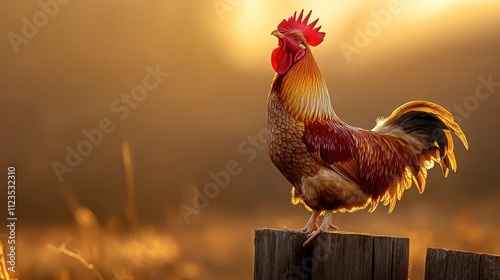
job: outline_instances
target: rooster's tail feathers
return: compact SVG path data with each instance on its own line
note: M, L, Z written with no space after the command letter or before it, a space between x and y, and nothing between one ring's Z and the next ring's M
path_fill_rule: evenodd
M388 117L377 120L377 124L373 130L383 133L396 134L403 132L402 137L415 149L418 160L418 170L412 170L413 180L415 182L420 193L424 192L427 172L436 162L441 166L444 177L448 175L450 169L456 171L457 166L454 151L454 145L451 131L455 133L462 142L466 149L468 149L468 143L465 135L459 125L454 121L453 116L448 110L434 103L425 101L413 101L402 105L398 108Z

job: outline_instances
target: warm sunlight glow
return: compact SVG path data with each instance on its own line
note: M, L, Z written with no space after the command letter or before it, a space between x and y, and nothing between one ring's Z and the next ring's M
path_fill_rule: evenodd
M472 5L472 2L465 3L464 1L444 0L437 0L435 1L415 1L408 4L408 8L412 11L409 13L405 13L405 16L411 19L416 19L422 17L426 17L433 16L449 9L457 6L461 6ZM474 1L474 5L475 4L482 1Z
M327 35L327 44L339 44L336 34L340 35L344 34L348 37L355 37L355 31L347 24L354 24L361 29L365 28L365 25L373 19L373 14L386 10L393 4L398 7L396 14L392 14L388 25L383 27L384 30L397 28L400 22L424 20L454 8L467 5L476 5L487 0L471 3L458 2L453 0L425 1L374 1L369 5L359 2L304 2L292 1L285 10L281 5L260 0L254 1L234 1L235 5L227 8L220 16L221 21L212 27L218 34L223 32L222 38L225 43L219 46L221 52L239 67L246 68L257 66L263 67L262 62L268 63L270 54L277 45L276 39L269 35L281 20L290 16L296 11L305 10L313 10L312 18L320 18L319 24Z
M295 11L299 11L303 9L306 11L312 10L314 19L320 18L319 25L331 27L340 22L350 15L350 11L355 7L353 4L344 4L345 10L334 9L335 5L331 3L323 3L313 2L306 5L303 2L291 3L285 11L277 12L278 5L261 0L245 1L231 9L225 12L221 23L226 26L230 26L229 35L224 38L229 41L229 47L223 47L226 56L228 50L233 61L242 67L248 67L256 64L261 65L264 57L267 63L271 51L277 44L276 38L272 37L270 34L277 26L280 21L291 16Z

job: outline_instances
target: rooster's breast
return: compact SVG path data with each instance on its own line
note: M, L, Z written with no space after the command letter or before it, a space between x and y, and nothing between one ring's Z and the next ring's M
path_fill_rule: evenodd
M292 202L296 203L301 201L310 208L318 210L325 209L330 210L349 211L352 209L365 207L368 198L359 187L346 179L328 166L323 165L314 158L307 148L303 141L304 127L304 123L294 118L286 109L283 105L279 97L275 94L270 94L268 101L268 134L267 138L268 150L271 161L282 174L294 187L292 194Z
M302 178L316 175L321 167L311 156L302 140L304 128L304 123L294 118L284 107L279 97L275 94L271 93L268 99L268 125L267 142L269 155L271 160L276 167L289 182L296 187L300 186Z

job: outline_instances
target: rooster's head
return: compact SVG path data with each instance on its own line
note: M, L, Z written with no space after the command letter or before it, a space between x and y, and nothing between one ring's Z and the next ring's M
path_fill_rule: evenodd
M297 19L296 12L288 20L284 20L278 25L278 29L270 33L279 39L279 45L272 53L271 61L274 69L278 74L285 74L293 64L300 60L305 54L309 46L317 46L323 41L325 34L324 32L319 32L321 26L314 28L319 19L317 19L309 24L308 21L312 11L310 11L303 19L303 9Z

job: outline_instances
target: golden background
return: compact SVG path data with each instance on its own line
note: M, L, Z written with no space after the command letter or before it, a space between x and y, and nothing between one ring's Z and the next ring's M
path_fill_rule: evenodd
M0 34L5 35L0 43L0 94L1 167L5 175L10 164L17 167L17 273L12 275L21 279L119 279L125 275L138 279L253 279L253 230L263 227L302 227L310 215L303 207L290 205L290 187L269 161L259 134L266 127L266 99L274 72L270 64L270 55L278 41L270 34L281 20L302 9L313 10L312 18L318 18L327 38L312 50L327 82L336 113L346 122L359 127L372 128L378 116L384 116L406 101L424 99L441 104L458 116L471 146L468 152L455 140L458 171L444 180L438 167L430 171L426 192L420 197L414 187L407 191L390 216L381 205L372 215L363 210L353 214L337 214L334 221L343 231L411 237L411 276L422 280L426 247L442 247L500 255L500 188L496 178L500 153L498 149L500 86L492 86L489 96L480 99L474 94L482 77L500 83L500 1L397 1L401 10L372 32L369 41L348 58L340 47L344 44L356 45L356 29L365 30L392 1L265 1L261 0L181 1L80 1L56 2L58 9L43 22L41 1L8 1L0 3ZM70 173L64 173L60 183L53 168L54 161L64 164L68 146L74 149L86 138L81 131L97 129L103 118L109 118L116 128L102 138ZM170 73L123 119L110 105L143 83L148 67ZM193 206L194 188L202 191L207 184L215 182L210 172L220 173L236 162L239 172L209 200L207 206L185 219L179 209L180 205ZM37 12L40 26L30 39L23 35L23 16L32 23ZM12 33L25 37L24 43L12 45ZM455 106L464 106L466 115L457 111ZM132 162L123 165L130 150ZM1 194L2 205L6 205L6 195Z

